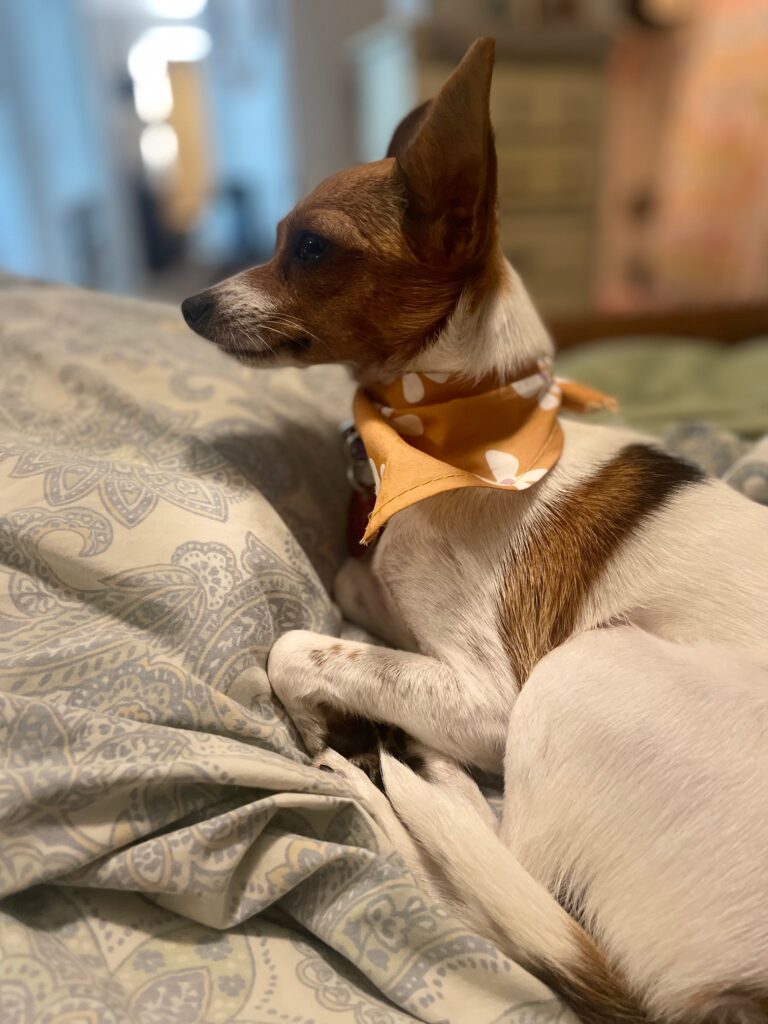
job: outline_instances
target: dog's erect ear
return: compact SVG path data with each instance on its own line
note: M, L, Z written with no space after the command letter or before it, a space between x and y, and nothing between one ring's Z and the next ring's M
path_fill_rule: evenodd
M394 156L406 198L405 225L410 244L420 257L441 258L456 263L477 257L484 251L495 230L496 180L496 160L490 118L489 102L495 44L491 38L481 38L474 43L435 99L412 112L398 127L390 145L390 155Z
M412 140L431 105L432 101L428 100L417 107L404 117L395 129L386 153L386 157L400 157L406 147Z

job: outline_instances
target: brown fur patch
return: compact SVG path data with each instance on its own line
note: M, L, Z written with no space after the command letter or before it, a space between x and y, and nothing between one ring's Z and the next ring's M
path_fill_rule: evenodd
M567 972L561 967L532 966L532 972L559 994L585 1024L648 1024L652 1020L628 992L623 977L609 967L600 951L582 929L573 923L573 938L579 952L579 966L570 966Z
M337 642L332 644L327 648L316 648L309 653L309 659L315 667L322 668L332 657L337 656L343 652L344 648L341 643Z
M405 367L439 332L454 309L469 277L466 267L454 267L424 259L410 247L404 228L408 192L393 158L349 169L326 180L298 205L279 226L275 256L267 263L241 274L238 280L269 300L275 314L254 317L253 335L270 343L276 352L286 347L294 359L303 364L345 362L370 375ZM253 346L238 320L243 312L230 308L225 293L204 333L232 354L247 358L253 351L268 359L260 340ZM308 231L321 235L330 243L325 257L307 266L293 258L300 235Z
M427 100L413 110L403 118L396 128L390 141L386 156L395 158L401 156L407 146L415 136L423 121L431 105L431 101Z
M538 661L573 634L582 604L603 570L624 543L682 487L703 481L703 474L693 466L647 445L638 444L628 446L590 479L547 509L543 525L511 550L505 563L497 613L499 631L510 663L521 687Z
M497 162L490 117L489 101L495 49L493 40L486 38L476 40L436 97L410 125L400 126L393 141L398 146L397 165L408 195L405 226L411 245L430 261L470 267L486 260L496 239ZM404 139L397 139L402 128Z
M768 1019L768 990L746 985L741 985L724 990L706 990L691 998L686 1009L687 1013L682 1019L688 1024L764 1024Z

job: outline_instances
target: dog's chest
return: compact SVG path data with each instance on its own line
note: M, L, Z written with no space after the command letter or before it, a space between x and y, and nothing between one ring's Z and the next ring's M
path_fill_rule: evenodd
M514 695L517 686L499 629L499 605L506 557L516 531L520 531L529 502L525 497L516 510L508 494L489 491L464 490L436 496L399 513L387 526L374 553L373 566L388 595L393 610L416 640L419 650L448 662L470 683L485 687L492 683L499 694Z
M469 681L493 689L511 703L531 664L561 640L555 628L564 597L572 592L561 576L570 573L569 524L553 520L551 511L563 495L574 490L634 436L619 431L565 425L566 442L561 462L539 485L521 492L466 488L424 500L393 517L377 544L372 564L396 612L416 640L420 650L449 662ZM570 630L585 624L570 608ZM522 652L510 640L522 640Z

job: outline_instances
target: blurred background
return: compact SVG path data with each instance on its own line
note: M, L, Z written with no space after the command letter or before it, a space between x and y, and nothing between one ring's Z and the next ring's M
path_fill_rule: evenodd
M468 44L480 33L496 36L498 59L492 100L499 155L503 244L546 314L563 314L757 302L768 298L768 0L206 0L0 0L0 269L112 291L176 300L236 270L270 256L276 221L322 177L351 163L380 158L398 118L437 89Z

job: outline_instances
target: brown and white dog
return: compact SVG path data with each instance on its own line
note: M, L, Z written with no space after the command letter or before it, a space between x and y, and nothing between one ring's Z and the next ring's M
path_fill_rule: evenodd
M629 431L565 420L565 447L556 468L523 493L468 488L430 497L396 514L366 560L350 562L340 572L335 596L346 615L393 643L392 649L295 631L276 642L268 661L269 680L314 754L324 748L328 709L399 726L430 750L426 782L389 757L382 763L387 792L409 834L377 791L366 794L425 884L435 885L418 852L424 847L458 913L561 993L585 1021L766 1021L768 1008L768 524L764 510ZM496 162L489 112L493 42L479 39L435 99L412 113L395 132L387 159L331 176L279 225L275 258L185 301L183 313L192 328L255 367L343 362L362 384L411 370L508 381L553 348L518 276L500 252L496 214ZM458 762L505 773L505 807L499 829ZM366 786L339 758L330 758L355 786Z

